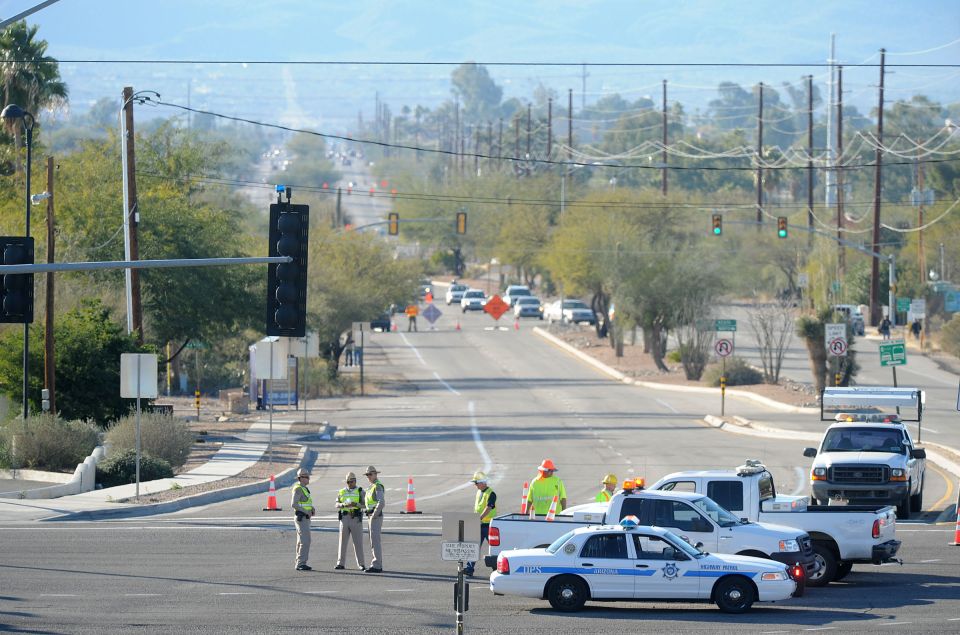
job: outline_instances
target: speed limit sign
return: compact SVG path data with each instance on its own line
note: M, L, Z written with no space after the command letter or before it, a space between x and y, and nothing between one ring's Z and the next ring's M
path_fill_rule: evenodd
M838 357L847 355L847 343L845 338L836 338L831 340L828 347L831 354Z
M722 358L729 356L733 353L734 346L732 341L728 339L718 339L714 346L715 351L718 356Z

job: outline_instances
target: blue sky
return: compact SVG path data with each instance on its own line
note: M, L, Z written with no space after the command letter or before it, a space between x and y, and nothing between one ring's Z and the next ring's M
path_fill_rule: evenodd
M63 0L29 17L57 59L119 60L124 59L287 61L346 60L362 61L611 62L674 63L824 63L831 32L837 35L838 59L848 64L878 61L877 50L886 47L888 63L960 63L960 13L954 0L915 0L910 2L706 1L476 0L386 0L343 2L188 0ZM270 67L103 64L65 64L61 71L71 87L75 109L81 110L98 96L118 95L123 85L159 89L183 102L189 88L192 104L249 113L280 91L292 92L329 114L370 110L377 90L397 111L402 103L433 106L450 93L445 81L452 67ZM673 98L692 103L706 103L711 88L724 79L748 85L761 81L771 85L825 72L816 68L594 68L588 68L586 102L615 91L632 98L656 91L662 78L671 81ZM571 87L580 99L581 67L491 67L491 73L509 96L527 97L541 81L563 95ZM920 91L944 102L960 101L960 69L900 69L887 76L891 100ZM845 76L850 100L867 108L875 101L876 69L850 69ZM0 1L0 16L8 16L35 4L40 0ZM925 54L912 54L951 43L956 43Z

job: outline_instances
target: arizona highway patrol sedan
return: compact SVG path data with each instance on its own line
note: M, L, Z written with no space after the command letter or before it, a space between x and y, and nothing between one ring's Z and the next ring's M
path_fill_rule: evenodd
M496 570L490 577L490 587L495 595L514 595L548 600L555 610L578 611L587 600L605 601L641 600L714 602L722 612L741 613L749 610L754 602L784 600L795 594L797 586L786 565L775 561L745 556L706 554L669 531L658 527L638 526L634 518L628 516L617 526L593 526L576 529L562 536L545 549L520 549L500 552Z

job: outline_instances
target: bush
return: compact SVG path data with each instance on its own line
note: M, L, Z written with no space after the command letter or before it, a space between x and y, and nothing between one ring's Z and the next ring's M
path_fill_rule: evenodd
M757 384L762 382L763 378L762 373L749 365L744 359L737 357L730 357L726 362L726 382L728 386ZM718 364L710 366L704 374L704 381L712 386L719 386L722 366Z
M73 421L66 421L52 414L31 415L27 420L12 420L0 429L0 462L8 467L54 471L71 471L89 455L99 442L99 434L95 425L89 422Z
M191 431L187 423L181 419L164 414L141 412L141 451L164 461L170 466L176 468L185 464L196 437ZM106 434L106 440L110 447L110 455L119 454L125 451L135 451L136 443L136 414L132 413L123 417L110 427Z
M132 448L114 455L98 464L96 470L96 482L105 487L110 487L128 484L136 482L136 452ZM170 464L165 460L153 457L146 453L141 453L140 472L140 482L173 477L173 470Z
M679 364L682 360L681 352L679 349L675 349L668 352L665 357L670 362L675 364Z
M951 320L944 325L940 334L940 344L943 350L952 355L956 356L960 356L960 312L953 316Z

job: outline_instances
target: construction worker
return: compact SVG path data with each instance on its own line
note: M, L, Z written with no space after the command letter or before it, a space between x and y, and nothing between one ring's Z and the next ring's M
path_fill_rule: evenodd
M418 306L415 304L411 304L406 307L405 312L409 319L408 322L408 332L412 331L417 332L417 316L419 312Z
M615 474L609 473L602 479L601 483L603 487L595 498L595 502L609 502L609 501L615 493L616 487L618 480Z
M368 466L365 474L370 482L370 486L366 493L365 500L365 507L368 518L368 526L372 558L370 567L366 569L366 573L382 573L382 559L381 534L383 519L383 510L385 503L385 489L383 485L378 479L378 472L374 466Z
M547 515L554 496L558 497L559 506L556 512L558 513L566 507L567 501L565 487L561 479L553 475L558 470L551 459L544 459L538 468L539 474L532 482L530 486L529 499L537 515Z
M475 472L471 481L475 484L477 489L474 508L475 512L480 514L480 544L482 547L483 542L488 539L490 523L496 514L496 494L488 485L488 480L486 474L481 471ZM475 562L466 562L464 570L465 575L472 576L474 572Z
M297 473L298 482L292 489L291 507L295 510L295 522L297 538L296 555L296 571L309 571L313 569L307 565L311 541L311 519L315 513L310 492L307 486L310 479L310 472L305 468L300 468Z
M346 476L346 487L339 490L336 501L339 523L339 545L338 558L335 568L337 570L343 570L349 541L352 539L357 565L361 571L365 571L362 542L363 527L362 518L364 498L364 489L357 487L356 473L348 472Z

